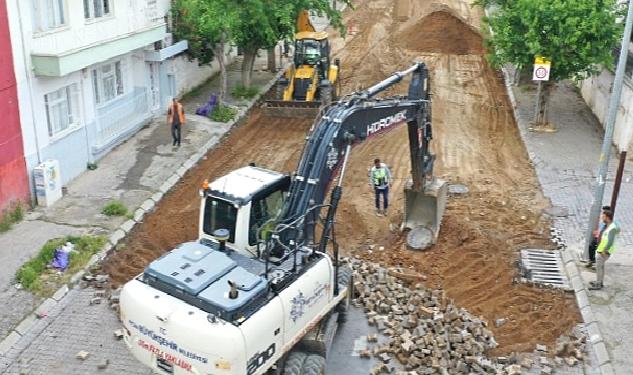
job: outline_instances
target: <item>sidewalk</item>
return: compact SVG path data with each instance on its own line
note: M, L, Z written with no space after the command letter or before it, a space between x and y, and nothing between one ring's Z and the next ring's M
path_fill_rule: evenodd
M606 263L605 289L601 291L588 291L589 282L595 280L595 272L590 272L578 260L584 248L584 234L592 201L600 150L604 131L581 97L578 90L568 82L560 84L551 94L549 119L559 129L556 133L535 133L527 130L533 115L536 92L532 86L510 87L515 98L518 127L534 166L545 196L551 200L552 205L567 209L569 214L565 217L554 217L554 225L563 231L568 247L563 258L571 257L578 267L567 267L572 270L569 276L577 279L572 268L577 268L580 278L576 288L577 298L603 374L629 374L633 368L633 289L631 288L631 277L633 276L633 166L630 161L625 171L615 217L622 224L617 253ZM614 152L611 159L604 204L609 204L618 159Z
M98 168L93 171L87 171L67 185L67 194L52 207L35 209L27 214L24 221L16 225L8 232L0 235L0 262L4 268L0 276L0 301L11 301L0 305L0 342L28 315L41 303L42 299L15 287L13 279L16 271L24 262L37 253L47 240L68 235L97 234L109 236L129 219L125 217L109 217L100 213L104 205L114 199L122 201L133 215L144 202L150 198L159 199L156 195L165 181L173 177L182 166L190 163L193 156L203 153L229 130L232 124L217 123L195 114L195 109L207 101L211 93L218 93L219 75L182 100L188 120L183 129L181 148L172 148L170 131L162 115L157 118L98 162ZM253 84L261 88L267 85L273 76L272 72L254 71ZM229 88L241 80L239 65L240 60L229 65ZM249 101L235 99L229 96L226 102L240 106L242 113ZM255 69L266 65L266 52L256 60ZM0 358L3 350L0 343Z

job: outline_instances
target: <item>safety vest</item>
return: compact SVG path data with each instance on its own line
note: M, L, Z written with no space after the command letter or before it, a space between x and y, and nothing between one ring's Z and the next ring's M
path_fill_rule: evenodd
M611 231L617 231L617 228L613 221L606 228L602 233L601 236L600 241L596 250L597 251L595 252L602 253L606 250L609 254L613 254L615 251L615 237L613 243L610 245L612 246L607 249L606 247L608 242L608 236Z
M386 168L383 167L379 168L375 168L375 166L372 170L372 179L374 186L378 187L382 187L386 185L387 183L387 172Z

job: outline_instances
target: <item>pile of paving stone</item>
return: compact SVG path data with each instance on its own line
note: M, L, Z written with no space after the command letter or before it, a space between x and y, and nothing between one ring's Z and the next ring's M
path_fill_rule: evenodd
M358 307L363 307L367 315L369 324L387 338L383 344L376 335L367 335L367 342L374 345L358 353L363 358L376 357L380 364L372 369L373 374L387 373L406 374L508 374L512 375L521 374L521 368L530 368L534 364L529 360L521 361L518 356L489 358L484 354L487 350L495 348L497 344L485 320L455 306L452 300L448 299L442 290L427 289L422 284L404 281L393 272L376 264L355 259L351 262L354 269L354 296L353 303ZM565 360L568 365L582 359L582 349L576 346L583 340L567 341L560 345L560 355L568 355Z
M119 311L119 307L120 289L112 290L109 283L109 276L100 274L96 275L88 273L83 276L79 286L84 289L90 287L95 289L93 296L90 300L90 305L95 305L100 304L105 300L109 303L109 307L118 315Z

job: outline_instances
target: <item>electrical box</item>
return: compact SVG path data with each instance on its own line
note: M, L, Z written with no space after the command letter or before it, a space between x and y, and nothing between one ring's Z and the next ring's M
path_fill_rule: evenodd
M62 197L62 182L60 173L59 162L56 160L47 160L38 165L34 170L34 178L37 202L39 206L49 207Z

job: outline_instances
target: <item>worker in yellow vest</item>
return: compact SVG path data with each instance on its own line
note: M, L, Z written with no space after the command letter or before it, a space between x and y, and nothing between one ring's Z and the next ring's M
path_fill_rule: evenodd
M616 237L620 230L613 220L613 212L609 210L605 210L602 214L602 219L604 223L604 226L600 234L599 242L596 251L596 262L597 280L590 283L589 290L599 290L603 288L604 270L605 263L615 251L615 243Z

